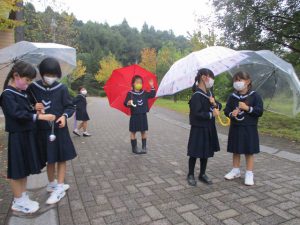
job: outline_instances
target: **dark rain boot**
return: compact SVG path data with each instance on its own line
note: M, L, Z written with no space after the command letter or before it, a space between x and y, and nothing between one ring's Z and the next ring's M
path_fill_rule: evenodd
M131 140L132 152L135 154L144 154L138 149L137 144L137 140L135 139L133 140Z
M147 143L147 139L142 139L142 149L143 153L147 154L145 153L147 153L147 145L146 147Z

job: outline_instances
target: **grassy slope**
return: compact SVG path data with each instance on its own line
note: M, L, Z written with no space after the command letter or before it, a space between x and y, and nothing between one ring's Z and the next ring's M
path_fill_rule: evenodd
M292 118L281 115L268 112L264 112L263 116L259 122L259 131L262 133L278 137L283 137L291 140L300 141L300 114L296 118ZM186 101L177 101L175 104L173 100L164 99L158 99L155 104L162 107L166 108L185 114L189 114L189 109L188 105Z

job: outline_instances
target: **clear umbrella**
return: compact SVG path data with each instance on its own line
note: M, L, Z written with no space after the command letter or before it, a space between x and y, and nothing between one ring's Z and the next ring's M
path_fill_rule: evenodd
M266 110L290 116L296 116L300 111L300 83L292 65L277 56L272 52L267 50L257 51L236 51L223 47L216 46L214 47L210 47L197 52L194 52L183 58L175 62L163 78L158 89L157 96L173 95L192 86L194 82L194 78L199 68L210 68L216 76L227 71L232 75L238 71L245 71L250 74L253 82L253 89L257 91L262 97L265 103Z
M7 47L0 50L0 73L1 77L5 76L15 60L22 60L32 64L37 65L46 57L52 57L56 58L59 62L61 66L63 76L70 74L76 66L76 50L71 47L59 44L53 43L38 43L23 41L17 43Z
M229 70L232 75L239 71L245 71L250 73L253 84L253 89L257 91L262 97L264 101L266 110L290 116L294 116L300 112L300 82L293 68L293 66L277 56L273 52L266 50L260 51L240 51L244 54L248 55L248 57Z

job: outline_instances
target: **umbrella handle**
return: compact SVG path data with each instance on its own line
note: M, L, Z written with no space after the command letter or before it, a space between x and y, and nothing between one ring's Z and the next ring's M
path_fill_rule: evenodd
M131 100L132 102L131 101L131 106L136 107L137 105L133 103L133 100Z
M229 126L230 124L230 119L227 117L226 116L226 120L227 121L223 122L220 116L217 116L218 122L223 126Z

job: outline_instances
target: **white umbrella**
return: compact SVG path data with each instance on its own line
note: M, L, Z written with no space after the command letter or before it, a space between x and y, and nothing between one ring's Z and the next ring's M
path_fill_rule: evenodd
M17 43L2 49L0 49L0 72L1 76L6 75L15 60L21 60L33 64L37 66L44 58L48 57L52 57L56 58L59 62L61 66L62 70L62 74L63 76L67 75L72 72L72 71L76 66L76 52L75 48L64 45L53 43L38 43L23 41Z
M210 69L217 75L230 69L235 66L240 62L249 56L245 54L228 48L217 46L209 47L199 51L194 52L183 58L174 63L166 74L163 78L158 89L157 96L172 95L186 89L190 87L194 84L194 80L198 70L201 68L206 68Z

